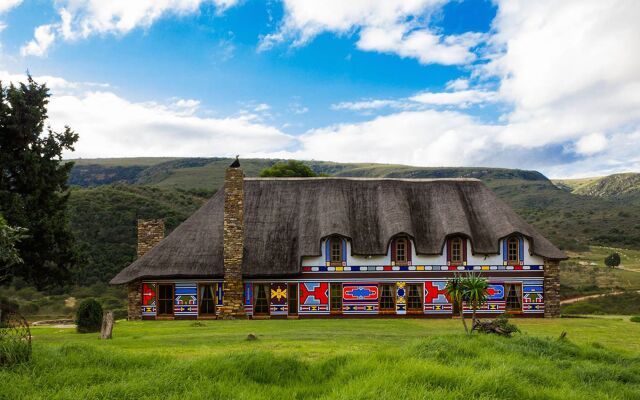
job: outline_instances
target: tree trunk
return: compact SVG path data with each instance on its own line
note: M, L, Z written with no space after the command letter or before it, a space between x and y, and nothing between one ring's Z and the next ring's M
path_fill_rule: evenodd
M464 317L464 311L462 302L459 306L459 311L460 317L462 320L463 324L466 334L469 334L469 331L467 326L466 321Z
M112 332L115 321L114 320L114 316L112 311L110 311L104 314L101 330L101 339L112 339Z

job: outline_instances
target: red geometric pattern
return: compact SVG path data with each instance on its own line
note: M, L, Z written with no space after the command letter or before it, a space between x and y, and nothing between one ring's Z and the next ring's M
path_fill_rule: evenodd
M426 281L425 284L425 304L445 304L450 302L446 289L446 281Z

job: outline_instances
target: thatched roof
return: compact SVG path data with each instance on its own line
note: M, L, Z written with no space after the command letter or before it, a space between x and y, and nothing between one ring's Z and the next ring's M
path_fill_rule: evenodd
M385 255L391 238L399 234L407 234L414 239L416 253L426 255L441 254L447 235L460 234L469 237L474 254L499 254L499 240L513 233L519 233L531 240L531 253L551 259L565 259L565 254L546 239L520 217L478 179L372 179L350 178L245 178L244 241L243 270L246 277L291 275L299 273L302 256L321 256L321 239L336 233L351 239L353 255ZM119 284L142 278L159 277L221 277L223 273L223 216L224 194L220 189L208 202L149 252L119 273L110 283Z

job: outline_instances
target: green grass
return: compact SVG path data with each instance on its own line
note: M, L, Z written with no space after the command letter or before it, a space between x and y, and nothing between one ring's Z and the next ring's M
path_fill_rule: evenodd
M640 250L626 249L611 247L595 246L591 246L588 252L568 252L568 254L571 258L571 262L580 265L600 266L605 268L604 259L610 254L616 252L621 256L621 263L620 268L636 271L640 272Z
M629 315L640 314L640 293L634 292L626 292L628 293L606 295L601 297L587 299L574 303L562 305L562 314L592 314L599 315L610 314Z
M524 333L511 339L482 335L464 336L460 320L311 320L289 321L208 321L196 326L191 321L117 322L112 341L99 341L95 334L77 334L72 329L34 328L34 359L28 364L0 371L0 399L158 399L312 399L396 399L485 399L508 398L531 399L631 399L640 397L640 325L623 318L603 319L515 320ZM247 333L257 334L259 340L245 341ZM567 340L557 340L562 331L568 332Z

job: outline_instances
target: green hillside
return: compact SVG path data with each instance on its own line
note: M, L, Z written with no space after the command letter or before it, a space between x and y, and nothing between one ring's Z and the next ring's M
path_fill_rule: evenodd
M574 194L636 202L640 202L640 173L624 173L620 174L615 174L603 177L571 180L562 180L554 181L557 185L566 187Z

